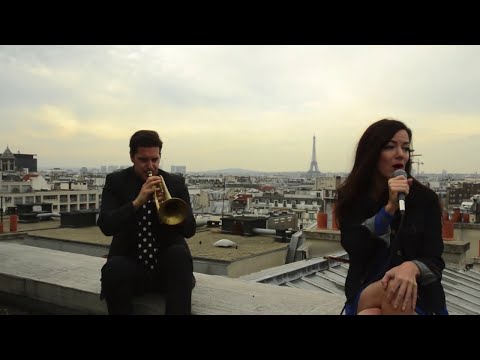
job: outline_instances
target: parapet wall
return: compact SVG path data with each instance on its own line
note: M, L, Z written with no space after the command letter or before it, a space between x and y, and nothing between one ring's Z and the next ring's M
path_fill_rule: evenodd
M84 314L107 314L106 304L99 299L100 287L100 270L105 262L104 258L4 242L0 242L0 292L14 298L22 299L22 304L26 304L25 299L43 304L47 308L47 312L59 313L58 309L62 309L61 313ZM330 314L335 315L340 313L344 300L343 296L312 291L251 282L246 280L234 279L218 276L195 273L197 284L192 293L192 313L196 315L263 315L278 314L293 315L312 314L321 315ZM160 315L164 313L164 303L163 296L159 294L150 294L134 300L135 314Z

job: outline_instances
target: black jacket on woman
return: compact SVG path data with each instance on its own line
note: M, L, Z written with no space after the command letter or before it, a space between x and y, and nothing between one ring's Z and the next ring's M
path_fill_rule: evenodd
M127 256L136 257L137 243L135 210L132 203L139 193L144 181L135 174L133 167L116 172L107 175L105 185L103 189L101 211L97 223L103 233L107 236L113 236L108 257L115 256ZM179 198L185 201L188 206L188 216L184 222L175 226L162 224L156 221L152 224L159 241L159 250L175 243L182 244L189 248L184 239L194 236L196 229L196 224L190 204L190 199L184 177L159 170L157 175L162 176L172 197Z
M342 245L349 255L350 263L345 285L345 291L347 302L351 301L360 290L369 284L382 278L386 271L406 261L418 260L424 263L432 272L435 276L436 280L423 286L419 282L417 305L428 313L442 313L446 308L444 291L441 284L442 272L445 266L442 256L444 246L442 236L441 209L438 197L435 192L414 180L405 201L406 210L402 227L396 238L400 221L400 211L396 213L391 226L390 249L384 241L370 232L365 226L361 225L365 220L374 216L385 204L377 204L366 194L360 195L355 207L350 210L348 216L341 220L340 224Z

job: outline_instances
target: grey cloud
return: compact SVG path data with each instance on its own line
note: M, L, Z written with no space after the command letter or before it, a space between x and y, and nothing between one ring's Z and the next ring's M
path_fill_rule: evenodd
M417 111L430 110L435 106L440 111L478 111L480 104L477 85L480 80L478 65L480 58L480 47L411 47L393 46L389 47L353 46L211 46L207 47L173 46L140 47L104 46L37 46L15 47L4 46L0 48L2 62L10 62L9 74L2 73L2 79L10 90L2 89L3 103L18 103L17 96L37 103L54 99L88 105L90 100L84 93L103 93L109 81L115 80L125 85L129 102L140 104L161 102L172 106L189 107L201 106L264 110L276 109L281 105L292 109L301 108L305 102L316 101L327 105L332 92L337 88L359 99L367 97L372 101L393 107L409 107ZM24 72L30 66L45 66L57 75L49 82ZM70 83L62 83L64 74L71 74ZM16 72L13 63L21 69Z
M389 61L384 63L375 57L379 52L372 52L372 61L379 65L366 74L364 94L369 96L383 106L395 108L407 108L411 111L426 112L440 112L474 113L480 111L480 95L478 88L480 81L480 70L478 66L480 62L480 46L422 46L408 47L396 46L381 51L390 51Z

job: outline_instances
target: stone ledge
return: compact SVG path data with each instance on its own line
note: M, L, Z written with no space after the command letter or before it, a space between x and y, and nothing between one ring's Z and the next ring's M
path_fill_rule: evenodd
M453 241L444 241L444 249L442 257L445 262L446 266L457 270L461 270L465 269L468 261L466 256L467 252L470 248L470 242L451 240Z
M470 249L470 242L458 241L454 240L448 241L444 241L444 252L451 253L464 253Z
M304 230L303 232L304 234L307 239L316 239L323 240L336 241L340 242L340 230L324 229L312 229L310 230Z
M70 309L72 313L91 314L107 314L106 304L99 299L100 285L100 270L106 260L97 257L23 245L0 242L0 292L50 305L53 313L55 308ZM254 315L287 314L291 315L310 314L339 314L343 306L344 296L322 293L315 291L283 287L218 276L195 273L197 284L192 293L192 313L199 315L240 315L245 314ZM135 300L134 307L135 314L159 315L164 313L164 300L161 294L149 294Z
M472 257L473 263L472 265L474 270L479 271L480 271L480 257L474 257L473 259Z
M468 223L458 222L454 222L454 229L480 229L480 223Z

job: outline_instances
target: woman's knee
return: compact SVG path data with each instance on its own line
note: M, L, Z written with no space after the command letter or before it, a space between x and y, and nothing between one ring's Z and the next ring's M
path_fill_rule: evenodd
M369 309L365 309L357 313L357 315L382 315L382 309L378 308L367 308Z
M367 309L378 308L380 309L385 297L385 292L382 285L380 281L377 281L367 286L362 292L358 301L357 314Z

